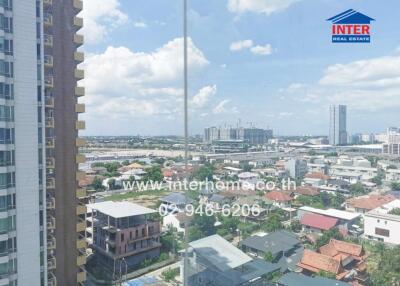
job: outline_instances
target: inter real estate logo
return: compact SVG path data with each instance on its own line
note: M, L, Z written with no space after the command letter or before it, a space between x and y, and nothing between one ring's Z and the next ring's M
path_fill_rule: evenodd
M376 20L352 9L346 11L339 14L326 20L332 22L332 43L370 43L370 22Z

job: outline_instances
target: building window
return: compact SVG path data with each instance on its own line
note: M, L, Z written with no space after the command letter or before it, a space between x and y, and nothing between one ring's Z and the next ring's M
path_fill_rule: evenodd
M388 237L390 236L390 231L388 229L376 228L375 229L375 234L378 235Z
M124 240L124 233L121 233L121 242L125 241Z

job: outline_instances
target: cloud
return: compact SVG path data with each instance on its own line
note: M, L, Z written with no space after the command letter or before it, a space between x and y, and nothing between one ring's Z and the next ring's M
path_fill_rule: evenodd
M230 108L226 106L230 103L230 100L226 99L221 101L212 109L213 114L231 113L238 113L238 111L237 107L232 107Z
M155 115L174 115L180 112L183 92L181 87L183 70L183 38L177 38L168 42L161 47L151 52L136 52L124 47L109 47L101 54L89 54L84 66L87 74L84 83L88 94L83 99L91 111L91 115L95 117L114 116L120 118L125 118ZM191 73L196 73L206 67L210 63L189 37L188 41L189 65ZM214 86L200 90L195 100L196 104L201 105L208 99L207 90L214 91Z
M144 22L140 21L141 22L135 22L133 23L134 27L139 28L146 28L147 26L148 25Z
M128 16L119 9L120 5L119 0L102 0L100 5L98 0L83 0L84 6L84 10L83 8L82 13L84 20L83 34L84 34L86 43L95 44L103 41L110 32L117 27L128 22Z
M243 49L249 48L253 46L253 41L251 40L243 40L241 41L233 42L230 46L230 50L233 51L239 51Z
M230 48L231 51L235 52L246 49L250 49L251 52L256 55L270 55L272 52L272 48L271 44L253 46L254 44L252 40L248 39L231 43Z
M259 45L255 46L250 49L253 54L262 55L270 55L272 52L272 46L269 44L267 44L263 46Z
M262 14L269 15L273 13L282 11L286 9L291 5L300 0L228 0L227 8L230 12L240 14L248 12L252 12Z
M323 72L320 79L315 84L307 84L295 83L280 92L291 100L306 102L313 104L324 105L341 103L349 105L353 110L370 111L380 111L397 108L400 108L400 55L385 56L355 61L344 64L334 64L327 67Z
M217 86L215 85L211 85L213 86L206 86L200 89L196 95L194 96L190 102L190 107L193 108L201 108L205 106L206 104L210 102L211 97L215 95L217 91Z

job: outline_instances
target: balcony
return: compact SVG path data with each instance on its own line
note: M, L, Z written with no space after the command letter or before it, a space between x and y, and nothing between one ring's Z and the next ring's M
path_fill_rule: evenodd
M84 53L82 52L78 52L78 51L74 53L74 58L76 62L80 63L84 61Z
M76 138L76 147L84 147L86 144L86 140L82 138Z
M46 188L50 189L54 189L55 187L55 179L53 178L48 178L46 181Z
M77 215L81 215L86 213L86 206L84 205L78 205L76 209L76 213Z
M76 163L79 164L84 163L86 162L86 158L85 155L81 154L77 154L76 157Z
M78 251L77 262L77 266L81 266L85 264L86 264L86 254L81 252L82 251Z
M47 198L46 203L46 208L49 209L55 209L55 198L53 197L49 197L51 198Z
M46 148L54 148L55 146L55 142L54 138L46 138Z
M50 157L48 158L46 158L46 167L49 168L54 168L55 166L55 159Z
M53 37L52 35L44 34L44 45L48 47L53 47Z
M85 104L77 104L76 103L75 108L76 113L84 113L85 111Z
M79 198L83 198L87 196L86 190L81 188L78 188L76 191L76 197Z
M78 97L85 96L85 88L83 87L75 87L75 95Z
M49 256L47 260L47 264L48 270L51 270L56 268L56 258L53 256Z
M54 118L52 117L46 117L45 122L45 126L48 128L54 128Z
M78 220L78 221L76 225L76 231L78 232L82 232L86 230L86 221L84 220Z
M84 130L86 126L85 123L85 121L76 121L76 130Z
M56 249L56 240L54 236L49 235L48 237L47 235L47 248L48 250L52 250Z
M52 75L47 75L49 76L45 76L45 86L48 88L53 88L54 86L54 79Z
M44 55L44 63L45 67L52 68L53 66L53 56L49 55Z
M55 229L56 223L55 218L49 215L47 217L47 224L46 222L47 229Z
M43 18L43 20L44 26L48 26L48 27L53 25L53 16L49 13L44 13Z
M48 281L47 285L50 286L57 286L57 282L56 277L52 271L49 271L48 274L48 278L47 282Z
M74 19L73 23L74 25L77 29L78 30L82 28L83 26L83 19L80 17L75 16Z
M86 272L84 271L80 271L82 272L78 272L77 275L77 283L81 283L85 281L86 281Z
M87 247L87 242L85 237L83 236L79 236L78 240L77 241L77 249L86 249Z
M84 78L84 70L79 69L75 69L75 70L74 74L76 79L79 80L85 79Z
M43 4L48 6L52 5L52 0L43 0Z
M48 108L54 108L54 98L49 96L46 96L45 99L45 107Z
M83 35L75 34L74 37L74 42L78 47L82 45L83 45L84 41L84 37Z
M76 180L79 181L84 179L86 175L85 172L79 171L77 171L76 174Z
M73 0L73 6L76 10L81 11L83 8L83 4L82 0Z

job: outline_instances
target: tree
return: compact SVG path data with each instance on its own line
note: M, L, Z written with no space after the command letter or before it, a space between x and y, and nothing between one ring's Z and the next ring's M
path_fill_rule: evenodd
M189 228L189 241L194 241L199 239L202 238L202 233L199 227L195 225Z
M294 232L300 232L302 228L302 226L298 220L295 220L291 222L290 226L290 230Z
M161 170L162 169L158 166L153 166L145 172L147 172L148 173L144 176L143 180L146 181L160 182L163 180L163 176Z
M400 279L400 247L398 246L392 248L386 247L382 244L381 245L373 254L374 258L376 261L376 266L369 270L371 281L373 286L388 285L398 285L396 284Z
M364 187L361 183L355 183L357 184L352 184L350 187L350 191L353 196L362 195L362 194L366 194L366 191Z
M391 185L391 187L393 191L400 191L400 182L392 182Z
M264 256L264 260L268 262L273 262L274 258L274 257L271 251L267 251L269 252L266 252Z
M323 235L317 239L316 244L316 248L320 248L322 246L327 244L332 239L343 240L343 236L336 227L332 229L327 231L323 233Z
M100 177L96 176L95 177L92 183L92 187L97 191L102 191L106 188L102 185L102 179Z
M128 166L130 164L129 160L124 160L121 164L124 166Z
M114 178L112 178L108 180L108 186L110 190L112 190L116 189L116 182Z
M283 228L282 224L282 220L281 216L275 213L271 213L273 214L270 214L266 221L262 226L262 229L265 231L269 232L273 232L275 231Z
M389 214L397 215L400 216L400 208L395 208L390 211L389 210Z
M161 273L162 276L165 281L165 282L169 282L175 278L179 273L179 268L172 269L170 268L166 270Z
M325 271L321 271L316 275L323 277L331 279L336 279L336 275L333 273Z
M194 178L195 178L200 181L207 181L205 180L212 181L213 179L213 167L210 165L203 165L205 166L201 166L194 174Z
M381 186L382 184L382 179L383 179L381 175L379 175L375 176L375 177L371 179L371 182L375 183L377 186Z
M240 168L245 172L250 172L252 169L251 165L248 164L248 163L244 163L240 165Z

